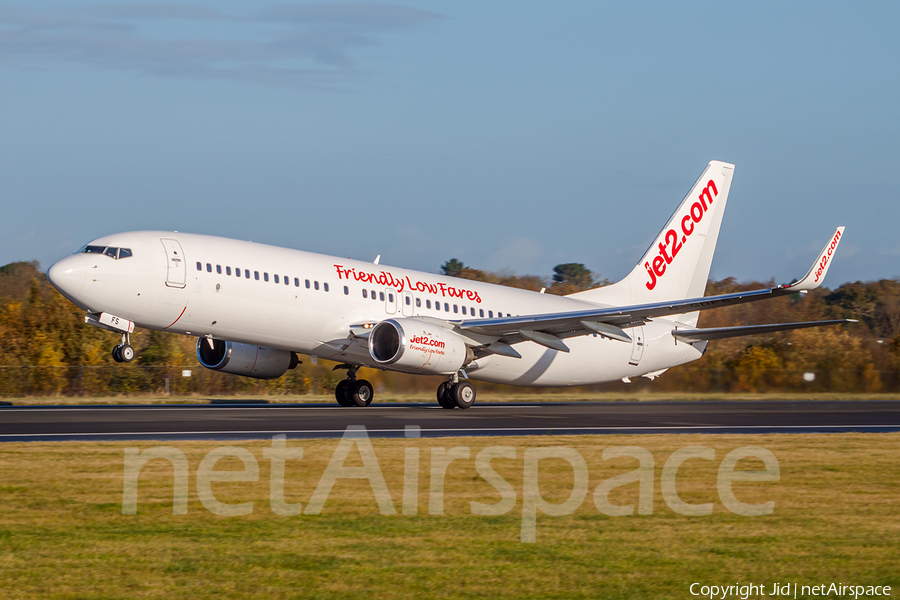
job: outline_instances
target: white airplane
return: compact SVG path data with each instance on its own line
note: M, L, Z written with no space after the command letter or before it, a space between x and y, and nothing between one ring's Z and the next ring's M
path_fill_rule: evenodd
M419 374L448 376L436 393L443 408L470 408L477 394L469 379L525 386L577 386L644 376L653 379L668 369L701 358L709 340L849 322L840 320L697 329L700 310L806 292L821 285L844 231L839 227L807 274L797 282L768 289L703 297L735 166L713 160L704 171L629 276L614 284L563 297L382 265L235 240L204 235L156 231L120 233L96 239L49 269L48 280L67 298L87 312L85 322L123 335L112 354L119 363L135 358L129 335L138 327L198 336L196 354L201 365L220 372L263 379L277 378L299 363L298 354L337 361L348 375L334 391L341 406L368 406L373 398L372 384L355 376L361 366Z

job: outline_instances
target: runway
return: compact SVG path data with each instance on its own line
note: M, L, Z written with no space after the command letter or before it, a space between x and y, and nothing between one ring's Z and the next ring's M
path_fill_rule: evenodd
M329 404L226 405L0 406L0 441L141 440L204 439L260 439L283 433L292 438L319 438L340 437L349 426L363 426L372 437L402 437L416 434L426 437L487 435L496 436L525 435L704 433L789 433L900 432L900 401L725 401L667 402L643 402L480 403L468 410L443 410L435 404L374 404L366 408L344 408Z

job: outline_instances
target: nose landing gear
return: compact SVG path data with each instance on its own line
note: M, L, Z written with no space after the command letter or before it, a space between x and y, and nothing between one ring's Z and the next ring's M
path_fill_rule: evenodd
M452 410L453 408L468 409L475 403L476 393L474 386L466 380L460 380L458 374L454 374L449 380L440 384L437 391L437 399L440 406L445 409Z
M342 364L335 367L335 370L340 369L347 369L347 378L338 383L335 389L335 397L339 405L343 407L349 407L353 406L364 407L370 405L374 398L374 392L373 387L367 380L361 379L356 379L356 374L359 366Z
M133 361L135 357L135 353L134 349L130 344L130 335L127 333L122 333L122 343L114 347L112 351L112 358L118 363L129 363Z

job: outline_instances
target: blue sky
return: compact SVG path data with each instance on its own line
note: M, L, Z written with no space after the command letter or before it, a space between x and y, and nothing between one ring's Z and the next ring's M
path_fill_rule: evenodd
M38 259L45 267L97 236L137 228L208 233L363 259L382 255L382 263L433 271L452 256L478 268L547 275L558 262L583 262L602 277L616 279L628 273L709 159L732 161L737 167L711 277L787 281L802 275L838 224L848 228L826 284L900 276L896 166L900 153L900 48L898 3L762 2L525 3L521 2L288 3L226 2L100 4L33 1L0 3L0 263Z

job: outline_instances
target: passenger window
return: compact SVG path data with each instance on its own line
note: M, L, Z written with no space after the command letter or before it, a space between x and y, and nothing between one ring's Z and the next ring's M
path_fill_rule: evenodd
M264 272L263 277L264 277L264 281L267 282L269 281L269 274L266 272Z
M375 290L371 290L371 297L374 301L375 300L377 299L376 292Z
M453 311L454 313L458 313L459 311L458 309L458 305L454 304L453 307Z
M117 258L117 254L118 248L113 247L109 247L105 250L104 254L115 259Z
M319 283L318 281L314 281L314 288L315 290L319 290Z
M324 282L323 285L323 290L326 292L330 291L329 290L329 284L326 282Z
M432 308L431 304L432 304L430 299L426 299L426 307L427 309L431 309Z
M306 279L305 282L305 287L308 289L310 289L310 280Z
M380 302L385 300L384 292L380 292L379 295Z
M420 298L416 298L416 307L421 307L421 300Z
M244 271L244 277L247 279L251 278L250 277L250 271L246 269Z
M493 318L493 313L492 311L488 311L488 316L489 318Z
M435 310L440 311L441 309L440 302L436 301L435 304Z
M388 296L388 301L392 303L394 302L394 295L391 293L389 293Z
M100 246L86 246L83 251L83 253L88 253L103 254L106 247Z
M348 286L344 286L343 288L344 292L345 295L349 295L349 290Z
M466 315L466 307L464 306L462 306L462 314L465 315Z
M197 262L196 265L198 271L202 271L202 266L201 262Z
M273 279L274 277L274 283L278 284L279 283L280 283L279 279L279 275L275 274L274 273Z
M209 263L207 263L206 266L206 270L211 273L212 271L212 265Z
M295 287L299 287L299 278L294 277L294 283Z
M287 276L283 276L283 280L285 285L289 285L289 277Z
M411 300L409 296L406 296L405 299L405 304L408 306L412 305L411 304Z
M221 265L216 265L216 268L217 274L222 274L222 269Z
M483 309L479 309L479 316L483 318L484 316L484 311Z
M119 259L130 257L133 255L131 249L125 248L120 248L119 251Z
M368 298L368 294L366 289L362 289L362 297L364 298Z
M226 275L230 276L232 273L232 271L230 266L226 266Z
M445 312L449 312L450 308L449 307L449 303L444 303L444 310Z
M254 271L254 278L255 280L259 280L260 278L259 273L258 271Z
M236 277L240 277L241 275L241 269L239 268L235 268L235 275Z

